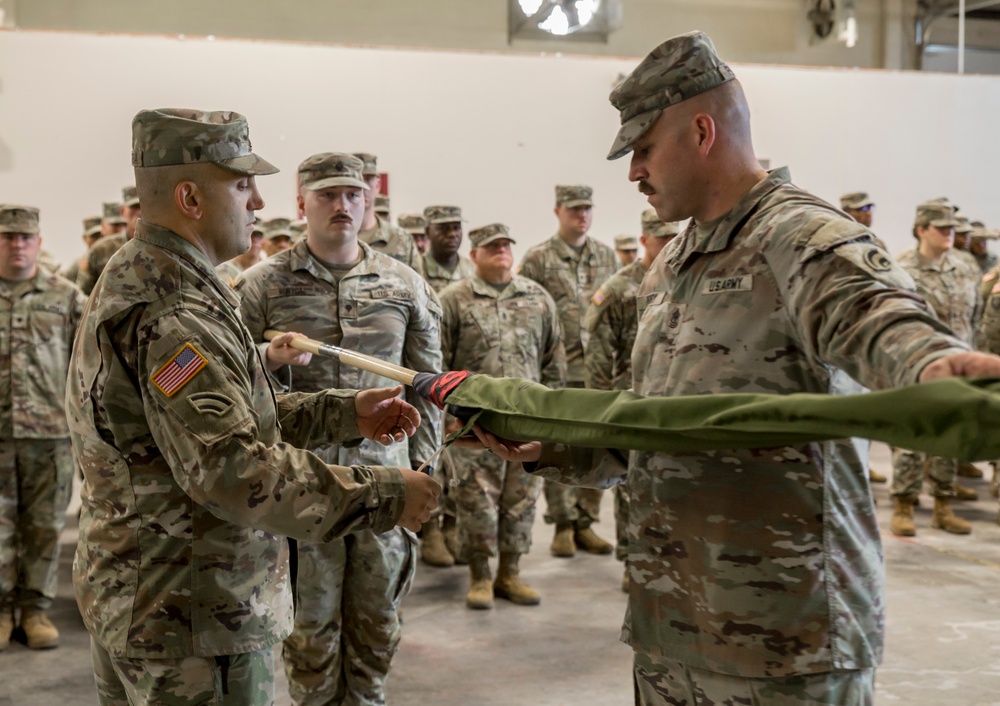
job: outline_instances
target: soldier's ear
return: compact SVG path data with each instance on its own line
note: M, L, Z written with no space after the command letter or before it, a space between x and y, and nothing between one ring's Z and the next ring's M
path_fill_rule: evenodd
M189 218L194 219L200 219L203 212L203 205L204 195L196 182L192 180L182 180L177 183L174 188L174 197L175 205L180 213Z

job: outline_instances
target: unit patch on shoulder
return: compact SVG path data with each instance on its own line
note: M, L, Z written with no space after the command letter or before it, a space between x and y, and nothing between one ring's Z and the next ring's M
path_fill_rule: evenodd
M186 343L176 354L151 377L151 381L166 397L171 397L178 391L209 363L207 359L189 343Z

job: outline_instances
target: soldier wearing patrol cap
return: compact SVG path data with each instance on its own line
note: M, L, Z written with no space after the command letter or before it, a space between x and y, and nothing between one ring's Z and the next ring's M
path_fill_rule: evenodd
M122 204L119 202L104 202L102 205L101 229L102 235L106 236L125 231L127 226L126 221L122 214Z
M403 230L409 233L413 239L416 248L420 255L424 256L428 250L429 246L429 240L426 230L427 225L426 220L422 214L401 214L397 220L397 225Z
M408 233L395 226L386 218L380 217L376 212L376 198L379 194L381 186L381 177L377 167L377 156L367 153L355 153L354 155L363 161L363 177L367 187L365 194L365 213L359 234L359 239L381 252L409 266L420 274L424 276L423 261Z
M614 238L615 251L623 268L635 262L638 256L638 248L639 244L638 239L633 236L625 235L621 235Z
M261 225L263 232L263 239L261 247L264 257L269 257L289 249L292 247L293 234L291 230L291 220L283 217L277 217L264 221Z
M459 254L463 238L463 220L460 207L451 205L436 205L426 207L423 212L429 244L429 251L423 257L426 278L436 293L448 285L461 280L474 274L474 267L469 259Z
M75 458L84 475L80 532L74 574L78 605L90 634L100 704L273 704L273 645L286 638L293 624L286 537L329 541L358 530L388 531L398 523L415 530L428 516L438 489L431 479L405 468L331 465L303 449L366 437L389 443L414 432L419 415L390 389L358 392L327 390L311 395L275 396L254 341L239 317L237 295L215 275L214 267L248 249L256 211L264 206L254 178L278 170L251 150L247 120L240 113L165 109L140 111L133 120L132 160L144 214L134 237L113 256L88 302L73 349L66 401ZM286 361L305 355L288 345L295 334L285 333L271 343Z
M125 221L125 229L105 236L89 250L85 268L82 264L76 282L85 295L89 295L108 262L115 252L134 236L137 223L141 215L141 210L138 193L135 186L130 185L122 188L122 202L119 212L120 218ZM110 213L106 213L106 218L110 217Z
M986 228L984 223L980 221L972 221L970 225L972 226L970 237L969 251L975 259L982 273L989 272L997 263L998 259L997 255L989 251L989 242L998 238L997 232Z
M452 284L440 292L443 311L442 344L445 370L471 370L497 376L526 378L558 389L565 384L565 357L560 335L559 316L553 299L537 282L513 274L512 237L504 224L494 224L469 231L475 275ZM465 599L468 608L490 609L496 596L520 605L536 605L542 596L519 576L519 558L529 552L536 502L543 481L524 472L520 464L507 462L482 450L451 448L461 551L470 568L470 587ZM490 558L499 556L495 582L489 563Z
M87 251L102 237L102 217L98 216L94 216L83 219L83 230L82 239L86 247ZM79 276L80 269L86 265L86 254L75 260L69 265L59 272L60 276L75 284Z
M38 209L28 206L0 205L0 652L8 647L18 615L29 649L56 648L60 635L46 614L56 595L60 549L59 536L63 527L72 484L73 466L64 403L70 351L83 308L83 296L72 283L41 268L37 262L41 244Z
M390 213L391 213L389 197L384 195L376 195L374 210L378 217L386 221L391 222Z
M588 304L594 292L620 267L614 250L587 235L592 221L593 191L588 185L557 185L555 189L555 214L559 224L558 232L550 239L528 250L522 261L519 274L541 284L557 302L567 363L567 387L583 387L585 381L583 358L588 336L583 324ZM597 535L591 525L598 520L603 491L595 488L577 488L546 480L545 491L547 506L545 521L556 526L550 550L555 557L573 557L578 546L589 553L608 554L613 551L612 545Z
M839 393L845 375L874 389L957 375L1000 375L1000 357L976 353L939 320L913 288L913 279L878 245L872 232L818 198L792 185L787 168L763 171L752 146L748 105L740 85L704 33L693 32L670 39L653 50L610 95L623 123L608 156L613 160L632 152L629 175L663 221L694 220L653 264L638 290L639 325L632 356L634 393L650 397L723 393ZM772 449L682 454L634 451L629 455L629 608L622 636L635 650L633 676L637 704L698 703L864 704L873 701L874 672L882 653L884 591L879 529L860 447L846 439ZM489 448L507 459L534 462L545 477L583 484L606 484L624 477L587 462L588 450L521 442L511 445L482 434Z
M852 192L841 196L840 201L841 207L847 214L866 227L871 228L875 206L874 202L866 192Z
M292 392L313 393L332 387L367 389L387 384L387 378L344 365L331 356L309 360L283 357L280 348L262 341L265 329L292 331L390 363L425 372L441 372L440 305L429 287L413 269L357 240L365 206L362 162L348 153L318 153L300 163L298 207L306 216L306 239L243 273L235 282L242 316L252 338L261 345L266 368ZM380 532L361 528L338 542L297 541L296 605L293 631L285 641L283 655L290 690L295 704L336 703L381 704L392 657L400 640L399 604L408 591L415 570L416 544L414 535L399 527ZM350 448L333 444L319 446L314 452L332 464L420 467L435 453L440 440L441 410L408 387L403 395L420 411L422 423L407 445L400 444L388 449L372 441Z

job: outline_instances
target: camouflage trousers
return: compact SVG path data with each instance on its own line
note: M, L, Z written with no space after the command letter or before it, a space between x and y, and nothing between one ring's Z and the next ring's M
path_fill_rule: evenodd
M438 505L431 513L432 519L443 516L455 518L457 513L453 487L455 475L454 463L452 455L455 449L449 448L440 455L439 461L435 466L432 476L441 486L441 494Z
M366 529L331 543L299 542L296 587L296 606L293 632L284 642L283 657L293 703L302 706L339 705L372 706L385 704L384 688L391 660L399 644L401 629L398 612L400 602L410 589L415 568L416 538L411 532L398 527L379 536Z
M570 486L546 479L544 483L544 491L547 507L544 517L546 523L553 524L571 524L580 529L584 529L599 521L600 505L604 491L600 489Z
M70 441L66 439L50 440L0 440L0 609L8 609L13 605L48 610L56 594L60 548L59 536L64 526L73 481L73 465Z
M537 502L542 486L542 480L525 472L520 463L508 463L491 453L464 449L452 449L458 483L455 492L459 538L466 560L474 555L494 556L499 552L525 554L529 552Z
M869 706L874 703L874 669L841 671L773 678L747 678L696 669L677 661L636 653L634 658L633 675L636 706L790 706Z
M274 702L274 654L271 648L250 653L215 657L189 657L174 659L138 659L113 657L91 637L91 651L99 706L272 706Z
M615 557L620 561L626 561L628 556L628 529L630 496L626 484L622 483L613 488L614 496L614 507L616 530L616 538Z
M955 496L958 462L953 459L947 459L918 452L894 448L892 456L893 466L893 474L891 492L891 496L917 496L921 491L925 475L930 487L931 494L935 497L944 498L951 498Z

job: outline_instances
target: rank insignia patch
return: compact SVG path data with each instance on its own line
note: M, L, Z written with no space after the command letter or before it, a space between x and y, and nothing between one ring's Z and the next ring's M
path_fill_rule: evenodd
M150 378L153 384L168 397L172 396L208 364L207 359L188 342L163 366Z

